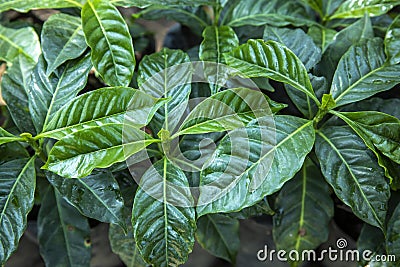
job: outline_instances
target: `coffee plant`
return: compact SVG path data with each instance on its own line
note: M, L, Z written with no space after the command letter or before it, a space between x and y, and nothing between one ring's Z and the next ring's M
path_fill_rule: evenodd
M239 222L243 220L273 218L273 238L277 250L301 252L316 249L328 239L330 222L338 219L338 206L347 211L345 216L353 216L362 229L357 230L358 250L372 252L370 260L359 259L360 266L398 266L400 259L400 207L398 190L400 186L400 102L398 93L400 80L400 19L397 0L191 0L52 0L0 1L0 59L4 70L1 79L1 95L4 101L0 119L0 259L3 266L16 249L34 208L36 215L40 253L47 266L89 266L91 259L90 222L97 221L110 224L109 240L113 250L127 266L179 266L186 263L196 241L211 254L234 264L240 247ZM138 25L141 20L169 19L177 22L192 35L194 44L152 50L151 35ZM52 9L52 15L41 21L29 20L38 9ZM394 255L398 261L384 263L374 262L374 255ZM292 266L301 265L301 259L289 260Z

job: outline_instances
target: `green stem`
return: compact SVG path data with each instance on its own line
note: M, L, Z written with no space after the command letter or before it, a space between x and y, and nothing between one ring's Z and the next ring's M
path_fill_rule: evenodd
M19 135L24 139L22 140L26 141L34 150L36 155L45 163L47 162L47 159L40 146L35 140L30 133L24 133Z

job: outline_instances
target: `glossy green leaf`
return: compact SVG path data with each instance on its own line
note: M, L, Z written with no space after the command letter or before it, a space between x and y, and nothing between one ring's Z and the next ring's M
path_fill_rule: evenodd
M18 159L7 162L0 165L0 181L1 185L0 196L0 238L1 242L0 251L0 261L3 266L6 261L17 248L19 240L25 230L27 223L27 216L34 204L34 196L36 179L34 163L35 157L30 158L32 159Z
M385 50L388 60L389 58L390 63L394 65L400 63L400 16L399 16L395 18L395 19L392 23L387 30L385 38Z
M92 61L94 66L106 83L112 86L128 86L131 82L136 63L135 58L132 41L129 31L124 19L117 9L110 2L103 0L88 0L82 9L82 24L87 43L92 50L91 55Z
M289 85L285 85L286 92L294 104L297 108L306 118L311 119L317 114L319 108L315 102L310 99L307 95L300 91L295 89ZM310 79L312 86L315 91L316 95L318 99L322 99L322 95L328 92L328 86L327 81L325 77L319 77L309 74Z
M400 78L398 74L400 70L400 66L396 65L391 65L386 62L382 41L379 37L363 43L352 46L339 62L338 67L333 78L331 93L335 99L337 106L340 106L365 99L376 94L393 88L396 84L400 83Z
M400 100L392 98L393 99L383 99L374 97L376 98L370 98L370 99L350 104L345 106L341 109L342 111L353 112L373 110L384 113L389 114L396 117L400 119L400 110L396 108L400 105ZM364 141L368 148L372 150L375 154L377 156L379 165L385 169L385 176L391 180L391 187L395 190L400 189L400 166L389 159L383 155L378 150L374 145L372 141L365 134L358 130L356 126L351 122L347 122L352 128Z
M266 42L262 40L250 40L245 44L240 46L229 53L225 54L226 61L229 66L238 70L241 75L248 77L264 77L288 84L308 95L312 99L319 104L319 100L316 97L311 84L307 71L301 61L297 58L293 52L283 45L274 41L270 41ZM288 62L292 63L289 66Z
M123 1L125 6L129 5L130 6L145 7L151 5L151 6L156 5L162 4L163 5L187 5L191 6L210 5L216 5L218 1L214 0L191 0L190 2L182 0L121 0Z
M252 206L245 208L240 211L228 214L229 216L230 217L242 220L248 219L254 217L259 217L263 215L274 215L275 211L269 205L267 197L266 197L258 203Z
M322 0L323 11L325 16L325 20L326 20L328 16L334 13L345 0Z
M315 11L322 17L323 15L323 1L321 0L301 0L304 4L310 7Z
M214 26L207 26L203 32L203 40L200 46L199 51L199 58L203 61L209 61L224 64L225 62L222 54L231 51L232 47L235 47L239 45L239 41L235 33L231 27L227 26L222 26L218 27Z
M88 220L66 201L62 197L59 193L50 187L43 199L41 207L39 211L38 220L38 236L40 251L46 266L89 266L91 257L90 228Z
M244 127L251 121L256 118L260 118L268 115L273 116L267 100L269 98L259 91L245 88L237 88L223 91L208 98L203 101L193 109L182 124L177 135L190 134L196 134L214 132L222 132Z
M278 249L282 249L286 251L294 250L300 253L306 250L313 250L328 239L329 231L329 224L334 212L333 202L330 196L330 189L328 185L325 181L320 171L310 159L306 159L302 168L294 179L285 184L276 199L275 208L278 212L274 217L273 234L275 243Z
M330 83L335 72L338 64L343 55L347 52L349 48L353 45L374 37L374 33L372 25L370 18L367 15L362 18L344 29L340 31L334 36L333 40L327 47L324 53L320 62L316 68L317 72L315 73L319 76L323 76L327 78L329 83Z
M21 12L27 12L32 9L49 8L59 8L78 7L82 7L84 0L0 0L0 12L6 11L12 9Z
M54 73L49 76L46 75L47 66L43 57L40 58L38 63L34 69L32 75L29 85L28 95L29 97L29 109L36 129L39 134L43 129L47 125L54 115L61 107L72 99L85 87L89 72L92 66L88 55L84 56L84 57L74 60L68 62Z
M88 176L94 168L106 168L115 163L124 161L130 156L138 152L154 142L158 142L158 139L146 139L144 132L134 127L120 124L105 124L105 125L84 129L73 133L63 138L55 144L50 152L47 163L42 168L53 172L63 177L70 178L80 178ZM123 137L127 138L123 144Z
M388 184L385 179L383 171L376 161L375 156L372 152L368 150L363 141L348 127L342 127L334 126L325 128L318 132L316 143L316 153L321 165L321 170L329 184L332 186L337 196L347 205L351 207L355 215L371 225L379 227L383 229L387 208L387 202L390 196L390 190Z
M304 6L300 3L296 1L288 1L282 2L278 0L248 0L244 1L238 0L234 0L231 4L227 6L221 24L233 27L248 26L246 25L257 26L263 26L267 24L269 25L278 26L295 25L296 26L311 25L315 23L307 13Z
M346 121L357 133L361 131L361 134L366 136L380 152L400 165L400 120L387 114L373 111L364 111L362 112L342 112L339 114L335 112L338 116Z
M366 252L368 250L372 252L372 256L381 255L386 254L385 245L385 237L381 229L372 226L368 224L364 224L364 226L362 227L360 235L357 241L357 246L358 250L362 253ZM364 266L368 264L372 267L377 266L373 265L374 261L368 263L365 259L360 259L360 263Z
M275 127L247 126L245 139L232 139L237 142L241 141L241 146L231 142L229 136L220 141L216 151L214 159L206 169L202 171L200 195L197 208L198 216L210 213L227 212L234 212L256 204L266 196L272 194L280 189L284 183L291 179L301 167L305 157L313 147L315 135L311 121L289 116L275 116ZM246 146L251 150L246 154ZM275 135L276 141L271 140ZM215 199L211 203L209 199ZM263 141L260 141L261 136Z
M266 26L265 29L263 39L266 41L272 40L278 42L282 44L291 50L301 61L304 65L307 71L313 68L321 59L321 49L316 46L311 37L308 36L303 30L299 29L278 28L274 27Z
M86 93L72 100L55 113L53 118L44 129L43 133L37 136L38 138L45 137L49 137L59 139L69 134L85 129L111 123L121 123L130 121L131 125L135 125L139 128L147 125L156 111L166 101L156 99L140 91L126 87L107 87Z
M46 175L48 180L52 185L61 195L66 200L78 210L82 214L87 217L95 219L102 222L117 224L123 228L126 228L124 217L124 202L117 182L110 172L97 172L87 177L79 179L72 179L64 178L49 172Z
M14 137L14 135L10 133L6 130L4 128L0 127L0 135L1 139L3 137Z
M332 29L319 26L313 26L311 27L310 27L307 33L313 40L313 42L319 46L323 53L326 49L333 40L334 42L334 38L337 33L336 31Z
M211 91L211 95L217 93L222 85L223 85L225 80L227 80L228 73L226 73L226 68L219 65L220 64L225 64L225 60L222 54L229 52L233 48L239 46L239 41L237 36L233 29L228 26L209 26L202 32L203 40L200 46L199 51L199 56L200 60L210 62L217 63L218 65L205 63L204 67L204 71L210 86Z
M9 137L0 137L0 145L13 142L22 141L24 140L20 137L13 137L7 136Z
M263 40L267 41L272 40L281 43L290 49L301 61L304 65L307 71L313 68L321 59L321 50L314 43L311 37L310 37L301 29L292 30L292 29L270 27L268 26L265 28ZM285 88L289 96L298 109L307 117L311 119L318 109L317 105L304 93L299 91L292 87L287 85ZM321 87L321 81L323 84L323 78L318 78L311 75L311 83L314 90Z
M188 55L182 51L178 50L172 50L165 48L159 52L144 57L140 63L138 71L138 81L139 89L157 98L170 98L172 99L157 111L150 126L154 133L158 133L163 128L167 130L174 130L185 111L191 89L190 83L191 81L191 64Z
M189 2L186 2L185 5L178 6L174 5L163 5L159 3L163 1L158 1L158 3L153 5L143 10L138 13L133 15L134 18L142 18L147 20L151 20L166 19L175 21L190 28L195 34L199 35L203 32L204 28L211 24L210 18L204 10L203 7L193 6L188 6Z
M400 119L400 109L396 108L400 105L400 99L396 98L384 99L376 97L372 97L367 100L365 100L347 105L341 108L340 111L348 112L367 111L377 111L379 112L388 114L399 119Z
M66 14L60 13L52 16L43 24L43 28L41 34L42 48L44 57L47 62L47 67L46 74L50 75L55 69L68 60L77 58L82 55L87 48L86 40L85 39L80 18Z
M356 0L348 0L343 2L335 12L328 19L350 18L354 18L363 17L366 12L371 16L378 16L386 13L390 10L395 6L400 4L397 0L366 0L362 1Z
M210 215L206 215L201 217L197 220L197 224L196 239L202 247L208 251L213 255L219 258L221 258L232 263L236 263L236 257L240 248L239 229L239 221L222 214L214 214Z
M400 258L400 205L397 205L397 206L392 216L388 222L387 226L386 245L386 249L388 254L395 255L397 259Z
M14 160L23 158L27 158L30 156L27 150L23 147L21 143L14 142L12 143L8 143L1 145L0 144L0 149L2 153L0 153L0 164L1 164Z
M21 132L29 132L34 134L36 132L29 109L28 95L27 94L30 82L31 72L35 65L33 61L20 54L15 59L12 63L12 65L2 77L1 84L1 94L7 104L7 108L15 124L20 131Z
M20 55L24 56L27 59L36 63L41 52L40 47L39 39L36 33L33 28L29 27L18 29L12 29L4 27L0 25L0 60L3 60L9 63L11 63ZM0 11L1 9L1 3L0 1Z
M143 176L138 190L135 197L132 215L132 221L134 232L134 236L141 254L146 262L155 266L165 267L170 266L179 266L187 261L188 255L192 250L194 243L194 236L196 228L195 215L195 211L192 207L194 201L191 195L187 179L183 172L170 163L165 157L153 165ZM149 195L145 190L151 191L152 195ZM180 189L174 190L175 187Z
M109 228L109 235L110 245L113 253L117 254L127 267L146 267L148 266L144 261L141 256L137 247L133 234L133 229L129 219L127 235L125 234L122 228L115 225L111 224Z

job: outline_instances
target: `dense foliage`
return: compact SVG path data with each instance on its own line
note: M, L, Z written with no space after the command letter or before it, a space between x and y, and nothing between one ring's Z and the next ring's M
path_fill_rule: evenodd
M396 190L400 188L400 100L396 98L400 81L400 20L396 11L399 0L293 0L289 1L269 0L109 0L38 0L16 1L0 0L0 60L8 66L1 80L1 94L7 106L2 111L0 134L0 258L3 265L17 248L27 224L27 217L34 205L40 207L37 220L41 254L47 266L89 266L91 254L89 219L110 223L110 241L113 249L128 266L178 266L186 262L196 241L213 255L234 263L239 247L239 221L259 216L273 216L273 236L277 249L302 251L316 248L327 240L335 205L344 205L365 224L359 239L359 250L369 249L377 254L394 254L400 262L400 207ZM145 34L136 37L117 7L138 7L142 9L132 17L150 20L166 18L179 22L200 38L202 42L182 50L166 48L142 57L149 41ZM41 25L31 25L27 22L6 20L4 14L10 10L26 13L43 7L60 10ZM211 62L204 69L205 81L190 80L194 61ZM231 79L251 80L262 90L255 90L249 86L229 86ZM185 160L200 163L195 166L185 166ZM210 188L219 196L210 200ZM138 186L131 174L141 179ZM164 76L153 81L161 72Z

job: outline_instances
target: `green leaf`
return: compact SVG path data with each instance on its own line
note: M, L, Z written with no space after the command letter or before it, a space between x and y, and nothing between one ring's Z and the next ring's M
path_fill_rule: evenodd
M73 133L63 138L56 143L51 150L46 165L42 167L63 177L70 178L80 178L88 176L95 168L106 168L115 163L124 161L130 156L138 152L151 144L160 141L156 139L147 139L144 132L132 126L119 124L106 124L101 126L84 129Z
M112 251L119 256L126 266L131 267L146 267L148 266L144 261L141 256L137 247L133 234L133 229L129 219L127 235L125 234L122 228L115 225L111 224L109 228L109 238Z
M362 253L366 253L367 250L371 251L373 256L386 254L385 245L385 237L381 229L372 226L368 224L364 224L364 226L362 227L360 235L357 241L357 246L358 250ZM368 264L373 267L372 262L368 262L363 259L359 262L364 266Z
M45 175L52 185L61 195L61 196L77 209L80 213L87 217L95 219L102 222L116 224L117 224L126 230L126 226L124 218L124 202L117 182L110 172L97 172L87 177L79 179L72 179L64 178L49 172Z
M316 68L318 76L322 76L327 77L328 83L331 83L334 74L337 68L339 62L343 55L347 52L349 48L353 45L374 37L374 33L372 25L370 18L367 15L362 18L344 29L340 31L334 36L333 40L327 47L324 53L320 62Z
M0 60L4 60L8 63L13 63L14 59L21 55L33 62L37 62L39 56L41 52L40 47L39 39L36 33L33 28L29 27L22 28L17 30L4 27L0 25ZM0 1L0 13L2 3Z
M306 159L302 168L295 178L284 185L276 200L275 208L278 212L274 217L273 234L275 243L278 249L282 249L288 252L294 250L300 253L306 250L313 250L328 239L329 231L329 222L333 216L334 210L333 202L330 196L330 189L328 185L324 180L320 171L310 159Z
M329 45L330 43L334 41L334 38L337 33L336 31L332 29L319 26L311 26L308 31L307 34L312 38L314 43L317 44L320 49L321 49L323 53Z
M135 58L132 41L129 31L124 19L117 9L109 1L101 0L88 0L82 9L82 24L87 43L92 50L91 55L92 61L94 66L106 83L112 86L128 86L132 79L136 63Z
M313 147L315 136L312 121L290 116L275 116L275 127L246 126L247 133L233 132L232 137L239 136L235 138L226 137L219 143L213 160L206 169L202 171L200 195L197 209L198 217L209 213L228 212L235 212L255 204L268 195L272 194L280 189L284 183L291 179L301 167L305 157ZM242 142L239 147L235 142ZM246 145L251 151L246 151Z
M315 11L322 17L323 15L323 1L321 0L301 0L304 4L310 7Z
M202 32L203 40L200 46L199 51L199 56L200 60L210 62L217 63L218 65L205 63L204 68L204 72L209 82L211 91L211 95L217 93L219 89L224 83L223 81L227 80L226 68L218 64L225 64L225 60L222 54L229 52L233 48L239 46L239 41L237 36L233 29L228 26L209 26Z
M196 7L188 6L189 2L186 2L183 6L167 5L161 5L159 0L158 3L147 8L143 10L138 13L133 15L134 19L141 18L148 20L169 19L177 22L190 28L195 34L199 35L203 32L204 28L211 24L210 18L209 17L202 7Z
M33 134L36 133L35 129L29 109L28 95L27 92L29 87L31 72L35 65L33 61L20 54L15 59L12 64L12 65L2 77L1 84L1 94L7 104L7 108L15 124L20 131L21 132L29 132Z
M367 149L364 143L350 128L333 126L325 128L318 132L316 143L316 153L321 165L321 170L329 184L332 186L337 196L347 205L351 207L355 215L366 222L372 225L383 229L387 208L387 202L390 196L390 190L388 184L385 179L383 171L378 164L373 153Z
M192 69L188 55L182 51L178 50L172 50L165 48L159 52L144 57L140 63L138 71L138 81L139 89L157 98L163 97L172 99L157 111L150 125L153 132L157 133L163 128L170 131L174 130L185 111L191 89L191 71Z
M0 12L6 11L12 9L21 12L27 12L32 9L42 9L44 8L51 9L75 7L82 7L84 0L0 0Z
M400 164L400 120L387 114L373 111L363 111L361 112L345 112L335 113L353 128L356 132L361 134L363 139L368 138L379 151L392 160L399 164Z
M303 30L299 29L294 30L290 29L269 27L265 28L263 40L267 41L272 40L281 43L291 50L301 61L304 65L307 71L313 68L321 59L321 50L316 46L311 38ZM290 86L286 85L285 88L289 96L298 109L308 118L312 118L318 108L315 104L305 93L301 92ZM320 87L321 78L310 76L313 89Z
M268 41L270 40L278 42L282 44L291 50L301 61L304 65L307 71L313 68L321 59L321 49L316 46L311 37L308 36L303 30L299 29L278 28L274 27L266 26L264 32L263 40Z
M400 69L400 65L391 65L387 63L382 45L382 41L379 37L363 43L352 46L339 62L338 67L333 78L331 93L335 99L337 106L341 106L350 103L362 100L381 92L392 89L396 84L400 83L399 73Z
M63 199L59 193L50 187L43 199L41 207L39 211L38 220L38 235L40 252L45 262L46 266L89 266L91 257L90 227L87 219L82 215L76 209Z
M229 53L225 54L226 61L229 66L238 70L242 76L250 77L264 77L288 84L308 95L312 99L317 103L320 104L314 93L307 71L301 61L296 57L294 53L280 43L273 41L266 42L262 40L250 40L245 44L240 46Z
M392 98L393 99L369 98L371 99L350 104L343 107L340 111L354 112L372 110L392 115L400 119L400 110L396 108L400 105L400 100ZM396 191L400 186L400 166L389 159L383 155L378 151L374 145L365 134L357 130L356 126L352 123L346 122L351 124L352 129L363 139L365 143L377 156L379 165L385 169L385 176L391 180L391 187ZM335 114L334 112L331 113Z
M278 0L250 0L244 1L238 0L234 0L231 5L227 5L221 24L233 27L248 26L246 25L257 26L265 26L266 24L280 27L288 25L300 26L316 24L307 13L304 6L300 3L296 1L288 1L282 2Z
M151 5L180 5L196 6L205 5L216 5L218 1L214 0L193 0L189 1L179 0L122 0L125 6L130 6L145 7Z
M395 6L400 4L397 0L369 0L365 1L353 0L348 0L343 2L335 12L328 18L329 20L343 18L356 18L363 17L366 12L371 16L377 16L385 14L389 11Z
M51 16L43 25L41 35L43 55L47 62L47 67L46 74L48 75L62 64L68 60L77 58L82 55L87 48L86 40L85 39L80 18L66 14L60 13Z
M392 65L394 65L400 63L400 16L397 16L387 30L385 38L385 50L387 57Z
M328 16L329 16L334 13L345 0L322 0L324 15L325 15L324 18L326 20Z
M187 179L183 172L170 163L165 157L153 165L143 176L138 191L136 192L132 215L132 221L134 232L134 236L141 254L146 262L155 266L165 267L170 266L177 266L186 262L189 254L192 250L194 243L194 236L196 228L195 215L195 211L192 207L194 201L191 195ZM152 195L150 195L145 191L151 191Z
M0 149L2 153L0 153L0 164L1 164L14 160L24 158L28 158L29 154L25 148L23 147L21 143L13 142L14 143L9 143L1 145L0 144Z
M29 109L36 129L39 134L43 129L47 125L54 115L61 107L72 99L85 87L91 66L90 59L88 55L81 58L67 62L64 66L60 67L55 73L48 76L46 74L47 67L44 59L42 56L33 71L29 86L28 94L29 98Z
M248 219L254 217L258 217L264 215L274 215L275 211L271 208L266 197L264 197L260 202L252 206L245 208L238 212L230 213L228 215L233 218L243 220Z
M239 41L234 31L231 27L227 26L219 26L221 27L213 26L207 26L203 32L203 40L200 46L199 51L199 56L200 60L204 61L208 61L224 64L225 62L223 54L230 51L234 47L239 46Z
M219 258L221 258L232 263L236 263L236 257L240 248L239 229L239 221L222 214L215 214L211 215L206 215L201 217L197 220L197 224L196 239L202 247L208 251L213 255Z
M388 254L395 255L397 259L400 258L400 205L397 205L397 206L392 216L388 222L387 226L386 245L386 249Z
M179 131L176 135L191 134L197 134L213 132L222 132L244 127L251 121L256 118L260 118L264 116L272 115L267 99L269 98L259 91L246 88L236 88L223 91L208 98L203 101L193 109L182 124Z
M43 133L38 135L37 138L48 137L59 139L65 136L83 129L100 126L111 123L121 123L125 122L131 125L135 125L140 128L148 124L158 108L165 103L165 100L156 99L140 91L126 87L107 87L86 93L74 99L65 105L55 113L53 118L44 129Z
M13 142L22 141L23 141L23 138L19 137L0 137L0 145Z
M315 102L310 99L307 95L300 91L295 89L289 85L285 85L286 92L294 104L297 108L305 117L309 119L313 119L319 110L319 108ZM312 86L315 91L317 98L321 99L324 93L328 92L328 85L325 77L320 77L309 74L310 79Z
M1 185L0 196L0 238L1 242L0 251L0 259L1 265L4 265L6 261L17 248L19 240L25 230L27 223L27 216L33 206L34 202L35 183L36 179L34 162L36 157L32 157L31 159L18 159L3 163L0 166L0 181Z

